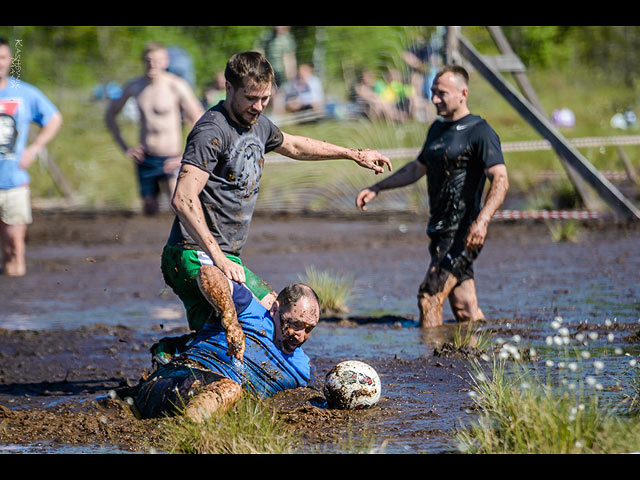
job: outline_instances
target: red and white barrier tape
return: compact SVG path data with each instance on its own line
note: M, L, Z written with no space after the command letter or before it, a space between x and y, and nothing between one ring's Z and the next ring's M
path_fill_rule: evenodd
M594 211L551 210L524 211L514 210L500 210L495 213L493 218L505 220L514 219L576 219L580 220L585 219L595 219L600 218L601 213Z

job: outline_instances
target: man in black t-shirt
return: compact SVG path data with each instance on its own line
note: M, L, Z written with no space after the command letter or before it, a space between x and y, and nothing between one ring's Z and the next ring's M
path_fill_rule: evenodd
M424 145L418 157L391 176L360 192L356 199L357 207L364 210L380 191L410 185L427 174L430 215L427 231L430 241L431 264L417 294L422 327L442 325L442 308L447 297L457 321L482 321L484 316L478 305L474 279L473 264L485 241L489 222L504 200L508 187L508 179L499 138L485 120L470 113L467 104L469 76L465 69L459 66L445 66L437 74L431 89L433 103L442 118L431 125ZM491 186L483 207L481 198L486 179L490 180Z

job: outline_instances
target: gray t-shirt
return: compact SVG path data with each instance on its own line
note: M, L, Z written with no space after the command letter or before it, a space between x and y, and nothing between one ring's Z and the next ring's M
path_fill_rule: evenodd
M249 227L257 199L264 162L264 155L282 144L283 136L279 128L263 115L250 129L239 125L232 121L221 102L205 113L196 123L188 136L182 163L195 166L209 173L209 179L199 196L208 227L224 253L239 256L246 241ZM185 248L200 249L176 216L168 241L169 244Z

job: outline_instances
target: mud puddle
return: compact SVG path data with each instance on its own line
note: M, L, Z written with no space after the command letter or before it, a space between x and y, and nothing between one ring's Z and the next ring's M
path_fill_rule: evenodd
M0 443L5 454L24 450L53 452L121 452L154 450L159 442L154 422L137 422L123 406L108 397L109 390L135 382L150 363L148 348L163 335L185 333L182 305L163 283L158 260L172 220L168 215L150 219L135 215L87 215L37 214L29 235L27 276L16 280L0 276ZM471 418L467 363L465 358L434 356L434 349L452 340L456 328L447 305L445 326L425 332L416 327L415 292L429 261L422 219L277 219L256 217L244 255L245 263L277 289L300 280L308 266L353 275L355 295L344 318L324 318L304 348L317 367L317 380L306 390L287 392L273 399L289 424L304 435L306 452L340 451L353 441L380 447L389 453L454 452L453 431ZM500 223L491 226L490 238L476 264L476 278L481 306L490 322L482 327L507 342L518 336L521 349L533 347L541 353L541 360L558 356L546 339L556 333L550 323L558 316L573 331L596 332L599 336L589 347L605 354L610 373L623 372L624 361L637 354L640 307L640 229L622 225L589 227L578 244L553 243L544 223ZM321 380L333 365L348 358L368 362L379 372L383 387L380 405L371 411L341 412L322 408Z

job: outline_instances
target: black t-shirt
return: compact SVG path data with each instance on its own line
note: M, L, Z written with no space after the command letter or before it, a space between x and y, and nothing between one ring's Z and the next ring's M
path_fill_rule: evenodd
M208 227L224 253L239 256L246 241L249 227L257 199L264 162L264 155L282 144L283 136L279 128L272 123L266 116L261 116L256 124L249 128L238 125L230 117L221 102L204 113L194 126L187 139L182 163L195 166L209 173L209 179L199 196ZM186 248L199 248L176 216L168 243Z
M461 119L454 122L439 120L434 122L428 131L426 140L418 159L422 163L426 166L430 214L430 218L427 230L427 234L450 233L458 231L465 233L476 218L481 208L481 198L486 179L485 170L495 165L504 163L499 137L484 119L471 113Z

